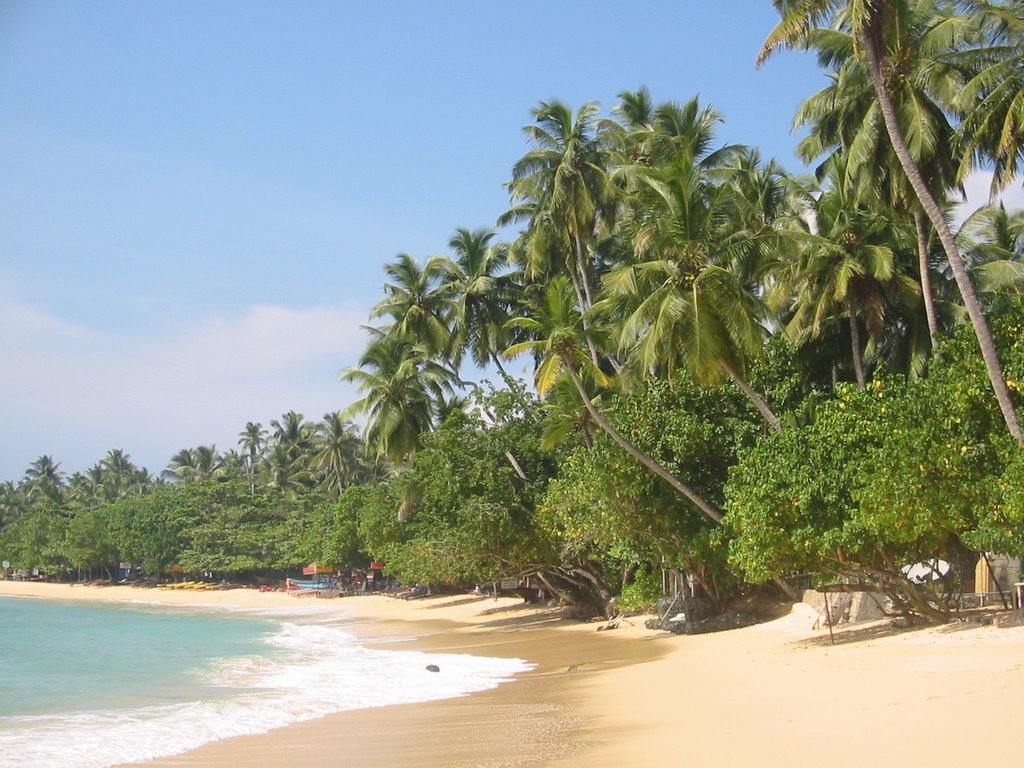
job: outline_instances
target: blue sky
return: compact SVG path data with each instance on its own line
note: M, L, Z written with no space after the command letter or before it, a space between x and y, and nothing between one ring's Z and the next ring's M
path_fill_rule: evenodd
M503 185L515 160L528 149L521 132L540 100L600 101L607 113L620 91L646 85L657 101L699 96L724 114L721 140L751 144L796 169L790 125L796 105L825 82L808 56L782 53L758 71L753 58L776 19L769 0L702 2L328 3L5 0L0 5L0 334L0 479L18 480L35 457L50 453L68 474L88 467L115 447L156 473L176 450L205 443L232 449L246 420L266 422L293 408L313 420L356 399L352 387L337 382L338 371L355 363L365 341L359 327L380 295L384 263L404 251L418 258L441 252L455 227L490 226L509 203Z

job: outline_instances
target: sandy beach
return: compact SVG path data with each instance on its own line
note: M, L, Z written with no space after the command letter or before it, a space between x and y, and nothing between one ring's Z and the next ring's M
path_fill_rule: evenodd
M645 630L641 618L612 631L596 632L597 625L565 621L555 609L529 607L514 599L447 597L406 602L374 595L326 601L363 620L358 628L367 638L408 636L410 648L524 658L537 668L495 689L457 699L348 712L286 727L266 734L216 742L180 756L145 763L163 768L317 765L373 765L377 768L483 768L692 765L831 766L986 763L1018 756L1016 724L1024 691L1024 629L959 624L898 633L885 623L841 628L832 646L827 629L812 629L816 611L800 603L785 617L759 626L702 636L678 637ZM191 592L123 587L88 587L0 581L0 594L66 599L119 600L253 607L294 606L297 597L243 590Z

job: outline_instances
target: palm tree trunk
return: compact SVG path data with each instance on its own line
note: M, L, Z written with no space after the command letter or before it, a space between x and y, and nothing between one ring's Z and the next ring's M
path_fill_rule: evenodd
M914 209L914 217L917 234L920 282L927 320L929 335L934 357L938 359L940 355L938 348L938 339L939 329L933 294L931 288L925 218L923 211L919 207Z
M515 385L515 381L508 373L500 361L500 357L495 351L491 351L491 359L496 366L508 390L516 401L523 409L524 413L528 413L528 404L524 398L520 395L520 391ZM479 393L479 387L476 388Z
M503 452L507 460L519 478L525 482L529 481L527 476L513 454L507 450Z
M716 523L721 523L723 518L722 513L693 490L672 474L659 463L627 441L592 403L580 378L570 361L565 359L565 365L588 411L594 420L612 439L618 445L641 464L663 479L688 499L709 518Z
M865 31L865 47L873 85L893 149L925 212L935 228L959 289L978 341L990 381L1009 432L1019 444L1024 445L1024 436L1019 425L1011 396L1002 372L1002 368L989 327L949 227L934 197L928 188L910 153L898 124L894 106L885 84L882 69L883 47L880 28L880 18L876 8L871 24Z
M579 307L581 308L581 312L585 309L586 301L580 282L579 277L576 271L569 269L569 275Z
M586 317L586 312L593 304L593 292L590 284L584 247L581 239L577 233L573 235L575 246L577 267L582 294L577 290L577 296L581 299L580 304L584 327L588 329L589 323ZM594 342L588 338L587 343L593 363L599 366L599 356ZM621 366L614 355L609 355L609 361L617 373L621 373Z
M491 359L495 364L495 365L506 384L510 381L510 377L500 360L500 356L496 353L498 352L491 350Z
M528 478L521 466L513 454L509 451L505 450L504 455L509 464L520 479L528 483ZM481 407L486 417L494 424L498 424L497 414L481 402ZM469 385L473 387L479 396L480 386L472 382L461 382L462 385ZM525 413L526 404L520 401Z
M583 325L586 330L588 324L585 313L586 308L590 306L580 282L580 278L576 271L569 268L569 275L583 319ZM599 356L594 342L588 337L587 343L591 358L595 366L600 366Z
M847 299L851 337L852 357L858 388L863 391L866 385L866 381L860 345L860 336L855 305L850 298Z
M581 425L581 434L586 449L588 453L593 453L593 444L592 439L588 425L585 423Z
M771 410L765 401L757 391L753 389L745 379L728 362L723 360L722 363L723 368L741 390L754 405L765 420L775 432L781 433L782 429L781 424L778 418Z
M585 309L589 309L593 304L593 294L590 284L585 254L585 250L581 239L578 233L574 233L574 238L576 255L577 267L579 271L581 282L587 303Z

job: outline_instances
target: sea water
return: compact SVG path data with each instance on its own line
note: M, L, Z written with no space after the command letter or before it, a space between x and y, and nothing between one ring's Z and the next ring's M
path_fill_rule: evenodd
M355 631L356 625L332 607L310 605L271 611L208 609L161 605L70 602L0 597L0 765L39 768L99 768L179 753L219 739L255 733L344 710L447 698L491 688L530 667L521 660L364 647ZM441 672L426 670L433 663Z

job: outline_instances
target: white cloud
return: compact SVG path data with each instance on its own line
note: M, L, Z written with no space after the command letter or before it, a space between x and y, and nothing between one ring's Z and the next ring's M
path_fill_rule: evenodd
M989 197L992 174L988 172L973 172L965 179L964 186L966 194L966 201L953 209L952 219L958 224L962 222L972 213L980 207L988 205L990 201ZM1018 210L1024 208L1024 188L1018 180L1001 191L997 199L1002 201L1008 210Z
M122 448L153 472L161 470L175 450L215 442L221 450L233 447L246 421L266 421L294 408L313 420L356 399L352 387L337 382L337 372L357 360L367 340L359 325L365 322L366 308L354 304L293 309L274 306L255 306L238 316L212 316L195 319L156 335L142 336L129 329L113 334L70 323L32 304L0 301L0 349L4 357L0 370L0 411L5 437L0 450L0 479L18 479L30 462L43 453L52 454L70 472L88 467L111 448Z
M149 354L158 357L166 356L184 363L198 360L205 376L236 378L240 376L267 373L331 354L350 357L359 353L365 340L358 326L365 321L366 313L362 309L354 312L326 306L297 310L271 306L251 307L241 318L217 316L205 318L188 329L182 336L157 345Z

